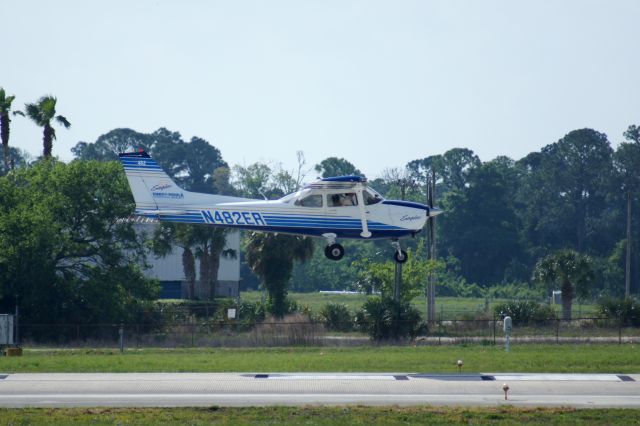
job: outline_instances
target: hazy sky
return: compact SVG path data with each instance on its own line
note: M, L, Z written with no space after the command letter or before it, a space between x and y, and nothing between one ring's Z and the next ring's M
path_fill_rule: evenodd
M185 139L200 135L219 148L229 164L278 161L290 169L295 163L297 149L304 151L311 166L329 156L345 157L372 178L385 168L403 166L407 161L443 152L453 147L470 147L485 161L501 154L519 158L557 140L573 129L590 127L607 134L615 147L622 139L622 132L631 124L640 124L640 1L533 0L529 1L345 1L175 1L161 0L57 1L0 0L0 86L16 96L16 107L50 93L58 97L58 111L72 122L71 130L59 129L53 152L65 160L73 158L69 149L79 141L93 142L101 134L121 126L148 133L162 126L181 133ZM38 155L42 150L41 130L18 116L13 120L11 144Z

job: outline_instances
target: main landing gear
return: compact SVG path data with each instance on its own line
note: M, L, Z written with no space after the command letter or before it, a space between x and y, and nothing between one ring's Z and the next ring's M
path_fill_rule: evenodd
M336 261L341 260L344 255L344 249L342 245L335 243L333 244L327 245L325 248L325 255L328 259Z
M331 260L337 261L343 258L345 252L344 247L336 242L336 234L324 234L323 236L327 241L327 245L324 251L326 257ZM408 255L406 251L402 250L401 246L397 240L393 240L392 245L394 249L394 260L399 264L405 263L408 259Z
M336 239L337 235L333 233L328 233L322 235L327 241L327 245L324 252L326 257L331 260L337 261L341 259L344 255L344 249L342 245L336 243Z

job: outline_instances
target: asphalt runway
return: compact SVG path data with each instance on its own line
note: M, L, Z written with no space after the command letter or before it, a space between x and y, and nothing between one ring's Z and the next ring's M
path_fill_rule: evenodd
M23 373L19 374L0 374L0 407L84 407L89 406L138 407L223 406L310 405L426 405L481 406L515 405L519 406L624 407L640 408L640 374L625 375L605 374L529 374L501 373L441 375L437 374L385 373L255 373L117 373L97 374L77 373ZM504 400L503 383L509 384L508 400Z

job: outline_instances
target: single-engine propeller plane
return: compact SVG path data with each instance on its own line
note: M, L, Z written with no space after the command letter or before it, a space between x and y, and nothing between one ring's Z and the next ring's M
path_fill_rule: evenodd
M440 209L414 202L391 200L386 200L374 190L368 187L364 178L359 176L344 176L324 178L305 186L301 190L277 200L258 200L220 195L190 192L179 187L145 151L119 154L136 204L135 214L168 222L191 223L277 233L282 233L325 238L327 244L324 255L331 260L340 260L344 254L344 247L337 243L338 239L390 239L394 248L394 259L401 264L407 260L407 254L401 247L398 240L419 233L428 219L442 213Z

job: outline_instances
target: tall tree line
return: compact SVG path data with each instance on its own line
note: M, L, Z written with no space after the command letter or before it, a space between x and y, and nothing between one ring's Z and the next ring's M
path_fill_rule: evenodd
M482 163L469 150L451 150L444 154L410 162L406 167L418 177L417 182L425 182L426 170L435 169L437 178L437 191L445 214L439 218L438 236L440 257L451 255L460 260L462 275L469 281L485 286L516 281L529 281L536 261L557 250L572 249L598 259L596 290L618 293L625 287L620 282L612 283L615 270L620 270L620 244L626 244L626 191L632 192L634 207L632 246L638 247L638 198L640 190L640 143L637 126L631 126L624 134L625 141L614 151L606 135L591 129L574 130L557 141L516 161L503 156ZM424 185L418 185L413 196L424 199ZM637 283L637 252L634 271Z

